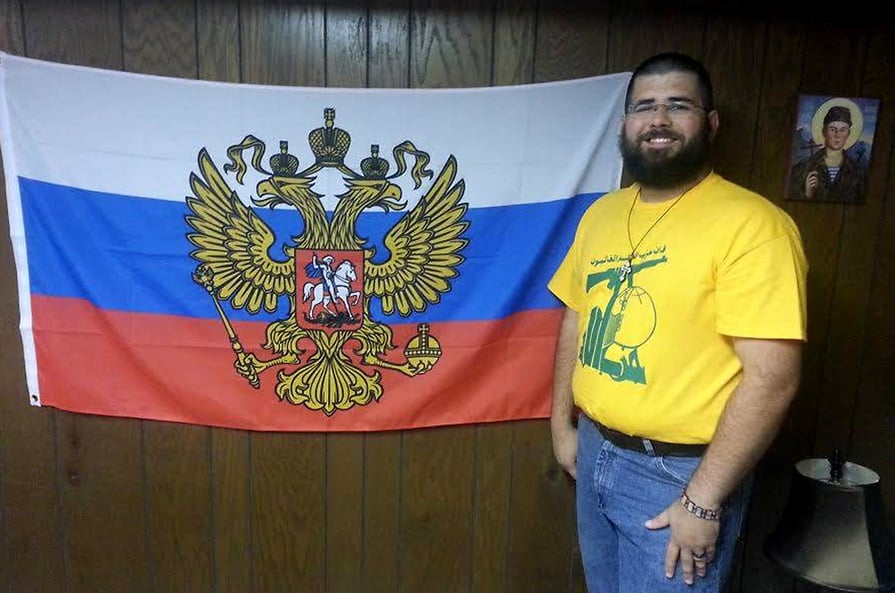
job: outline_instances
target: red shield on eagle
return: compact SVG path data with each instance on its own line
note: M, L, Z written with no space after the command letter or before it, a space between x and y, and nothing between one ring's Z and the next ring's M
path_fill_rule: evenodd
M296 251L296 285L297 289L296 316L297 325L306 329L339 330L354 330L359 328L363 320L364 311L363 288L363 250L300 249Z

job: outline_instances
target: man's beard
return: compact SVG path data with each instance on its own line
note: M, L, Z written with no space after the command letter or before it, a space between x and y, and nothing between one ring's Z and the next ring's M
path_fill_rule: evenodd
M684 138L678 134L669 130L654 130L642 135L633 141L627 139L623 132L619 137L619 146L625 166L631 177L645 186L656 188L675 188L694 180L708 167L711 155L711 141L709 127L705 125L698 134L688 141L684 142ZM671 137L684 143L676 154L669 155L662 151L640 151L640 142L652 136Z

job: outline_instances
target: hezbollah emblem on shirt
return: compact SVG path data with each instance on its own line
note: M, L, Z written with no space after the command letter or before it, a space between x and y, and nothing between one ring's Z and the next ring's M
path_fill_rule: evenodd
M457 163L452 155L425 189L423 181L433 178L428 155L408 140L392 148L395 170L390 176L391 163L380 155L376 144L355 172L345 162L351 140L349 133L334 126L335 109L324 109L324 125L311 131L307 139L315 161L301 171L299 158L289 153L286 140L264 166L265 143L251 135L227 150L229 161L220 171L204 147L198 154L198 171L191 174L186 221L193 230L186 236L195 248L190 254L199 263L192 276L212 298L236 356L235 370L255 388L260 388L262 374L276 368L276 395L282 400L329 414L377 401L382 395L381 372L369 367L398 372L411 377L430 371L437 364L442 349L425 322L405 346L403 361L388 355L395 347L391 328L371 316L371 300L378 299L384 315L420 313L440 301L464 260L467 205L463 202L464 182L456 179ZM251 168L261 176L251 200L256 207L295 210L302 219L291 227L301 231L279 243L271 226L239 197L223 175L230 172L241 186L249 169L243 155L251 150ZM409 207L397 179L407 174L413 181L413 190L426 191L382 237L387 256L376 257L376 247L357 232L358 217L370 208L399 213ZM245 351L221 303L250 314L275 313L285 298L289 313L267 325L264 357ZM345 185L331 213L324 208L324 195L315 191L315 179L326 169L337 169Z

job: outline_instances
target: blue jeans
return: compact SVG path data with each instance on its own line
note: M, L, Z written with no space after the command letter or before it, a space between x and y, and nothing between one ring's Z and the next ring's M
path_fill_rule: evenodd
M665 578L664 561L670 534L669 529L649 530L643 525L647 520L659 514L678 498L700 461L699 457L659 457L619 448L603 438L592 421L582 414L578 426L577 484L576 488L578 533L588 593L658 593L665 592L720 593L730 570L746 507L751 478L745 481L727 500L714 560L708 564L706 577L695 576L693 585L685 585L679 564L672 579Z

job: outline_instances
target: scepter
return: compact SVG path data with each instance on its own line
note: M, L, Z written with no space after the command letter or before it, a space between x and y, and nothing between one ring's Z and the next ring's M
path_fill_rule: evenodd
M260 380L253 366L247 362L248 358L235 330L226 315L214 290L213 283L214 272L209 265L203 263L198 266L192 275L194 281L204 287L211 297L223 324L240 367L246 369L247 375L246 377L252 387L258 389L260 386Z

